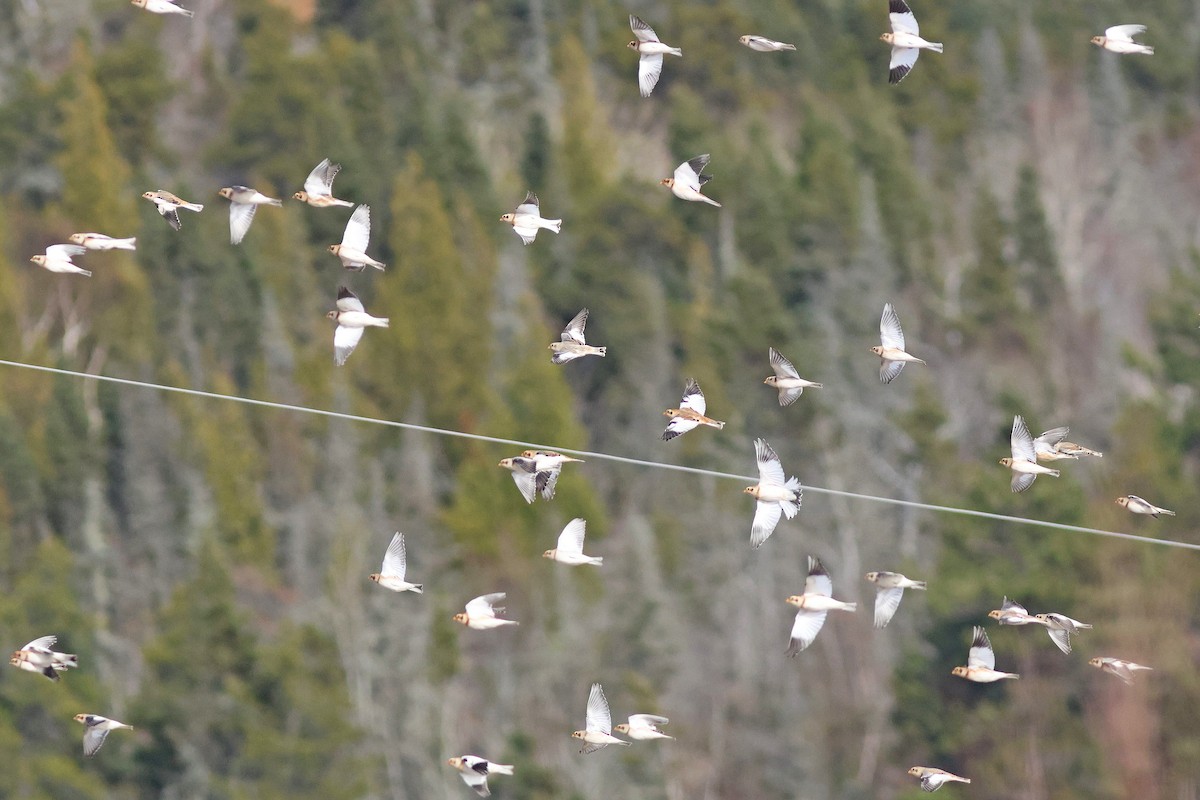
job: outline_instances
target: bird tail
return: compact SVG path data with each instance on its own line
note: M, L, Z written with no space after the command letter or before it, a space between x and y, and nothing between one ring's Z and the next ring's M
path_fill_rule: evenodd
M681 48L673 48L669 51L670 54L678 57L682 57L682 52ZM1151 50L1152 53L1152 47Z
M82 269L80 269L78 273L87 277L91 277L92 276L92 272L88 270Z
M779 502L784 514L789 519L793 519L798 512L799 508L798 503L792 501L784 500Z
M927 49L929 49L934 52L939 53L943 53L943 43L934 43L930 42Z
M719 430L724 428L726 423L723 421L712 420L712 426Z
M722 207L722 204L705 195L701 195L704 201L719 208Z
M423 593L423 584L417 584L412 586L411 591L419 594Z
M798 493L802 488L799 479L794 476L785 481L785 488ZM799 497L797 500L797 505L799 505Z
M54 666L55 666L61 669L74 668L78 668L78 656L73 654L57 654Z
M184 16L191 18L194 17L194 12L189 9L180 9Z
M598 351L595 353L601 357L606 357L606 347L602 346L595 349Z
M111 242L113 249L133 250L136 250L136 237L133 237L125 239L116 239Z
M282 207L283 204L281 200L277 199L271 199L268 204L279 207Z
M601 566L603 563L603 557L591 557L587 563L592 565Z
M203 211L204 205L202 204L198 204L186 203L179 206L181 207L198 213Z
M1154 50L1153 46L1143 45L1143 49L1139 52L1149 55L1154 55Z
M556 220L544 220L546 224L541 227L543 227L556 233L556 234L561 232L562 220L558 219Z
M338 199L334 198L331 202L331 206L354 207L355 204L352 202Z
M790 51L794 51L797 49L795 45L786 43L781 43L782 45L780 49Z
M1159 509L1158 512L1159 514L1163 514L1171 516L1176 516L1176 512L1165 509Z
M909 588L919 590L927 590L927 582L923 581L914 581L911 586L905 588Z
M488 769L488 774L499 774L512 776L514 773L514 769L513 765L503 765L489 762Z
M844 602L841 606L844 610L852 612L856 612L857 608L857 602Z
M1048 474L1052 476L1053 477L1059 477L1060 475L1060 471L1058 470L1051 470Z
M374 326L386 328L390 327L390 318L374 318Z

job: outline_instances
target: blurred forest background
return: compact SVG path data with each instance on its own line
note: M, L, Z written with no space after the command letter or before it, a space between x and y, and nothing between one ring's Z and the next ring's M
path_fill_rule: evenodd
M153 17L120 0L15 0L0 7L0 357L500 436L754 475L752 438L765 436L803 483L1195 541L1200 514L1200 270L1200 6L1195 2L914 1L922 32L946 51L924 55L903 85L888 87L884 0L658 0L635 8L607 0L181 0L197 17ZM491 786L501 798L918 798L909 765L939 765L975 780L949 793L976 798L1194 800L1200 795L1200 557L1181 551L810 494L760 552L747 546L753 505L736 483L596 461L566 469L555 501L526 506L498 461L514 449L0 367L0 642L10 649L51 632L82 664L58 685L10 668L0 671L0 798L463 798L472 796L444 759L471 752L517 767ZM348 209L263 208L241 247L230 247L222 186L241 182L286 199L324 156L344 165L335 194L373 207L372 251L388 272L348 277L324 246L340 240ZM977 623L1006 596L1095 624L1064 657L1040 630L989 627L1000 665L1022 680L983 688L952 677ZM1106 452L1014 497L1002 466L1014 412L1036 431L1070 424L1073 440ZM603 682L615 716L663 712L678 739L579 757L574 739L591 681ZM832 615L816 644L793 661L783 656L808 553L820 556L858 615ZM93 279L46 274L27 259L78 230L139 237L137 253L88 253ZM335 370L327 311L344 281L392 328L370 331L347 365ZM632 10L686 55L669 60L653 97L639 98L626 14ZM873 355L883 302L896 304L912 351L928 361L882 387ZM701 430L667 445L658 436L687 376L697 376L724 431ZM711 152L715 209L678 202L657 181L695 154ZM873 568L930 581L928 594L909 593L888 629L872 630ZM583 305L593 311L587 333L609 356L553 368L546 346ZM771 345L824 385L785 410L762 382ZM572 516L588 519L588 552L606 557L603 569L569 569L538 558ZM530 188L564 228L526 248L499 220ZM481 634L449 620L469 597L504 590L518 628ZM407 533L410 576L426 593L395 595L368 582L394 530ZM1146 23L1156 56L1118 58L1087 43L1110 24ZM160 187L207 206L173 233L139 194ZM92 762L81 758L79 711L128 721ZM1154 665L1130 688L1086 665L1097 654ZM1130 492L1179 512L1174 519L1133 518L1112 502ZM745 32L796 42L798 53L758 54L736 44Z

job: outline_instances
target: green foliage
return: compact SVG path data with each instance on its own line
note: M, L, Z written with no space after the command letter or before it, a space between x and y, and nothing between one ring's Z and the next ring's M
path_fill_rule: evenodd
M54 380L51 401L45 410L45 460L43 487L49 521L54 532L76 545L80 543L79 533L85 509L85 483L95 465L87 416L79 390L78 382L63 376L57 376Z

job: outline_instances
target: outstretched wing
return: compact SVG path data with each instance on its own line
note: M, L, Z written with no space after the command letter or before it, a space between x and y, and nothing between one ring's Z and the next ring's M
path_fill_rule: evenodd
M393 537L384 557L381 570L382 575L395 577L403 581L406 573L406 551L403 533L396 532Z
M607 734L611 732L611 715L608 702L604 694L600 683L594 683L591 687L586 712L585 730L592 731L599 731Z
M569 341L578 344L586 344L584 331L589 314L589 309L583 308L567 325L563 330L561 336L561 341Z
M314 168L305 181L304 190L307 194L320 196L331 194L333 181L341 168L341 164L332 164L327 157Z
M562 554L582 555L586 530L586 521L582 518L575 518L568 523L560 534L557 543L557 550Z
M990 670L995 668L995 655L988 636L982 627L976 626L974 630L974 637L968 656L967 667L982 667Z

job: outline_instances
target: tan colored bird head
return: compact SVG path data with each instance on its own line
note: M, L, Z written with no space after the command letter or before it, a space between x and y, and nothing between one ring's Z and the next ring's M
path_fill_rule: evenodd
M757 498L759 496L760 490L759 486L755 485L743 489L743 493L751 495Z
M1089 665L1097 667L1102 667L1103 663L1102 658L1098 657L1094 657L1088 661Z
M1034 617L1038 620L1043 623L1047 623L1047 614L1041 613L1043 614L1035 614Z
M511 213L506 213L500 217L500 221L505 222L511 225L515 223L515 214Z
M330 310L325 316L330 319L334 320L338 319L339 311L335 310Z
M307 192L302 190L294 193L292 198L299 200L303 202L308 202L309 196Z
M456 768L461 769L464 760L460 757L452 757L447 760L447 764L451 766Z
M73 717L74 721L80 722L86 725L87 719L90 715L81 713L76 715Z
M1105 36L1097 35L1090 38L1091 43L1095 44L1099 46L1104 46L1107 40Z
M513 465L513 458L506 458L501 460L498 464L498 466L507 468L511 469Z
M131 0L131 4L137 7L143 8L146 6L147 0Z
M225 187L218 190L218 195L228 199L232 199L233 190L229 187Z
M18 666L24 661L23 655L21 651L17 651L13 653L10 659L10 664L14 666Z
M680 413L679 409L667 409L662 413L666 416L672 418L679 415Z
M453 620L467 626L469 619L466 613L461 612L456 614L452 618Z
M768 377L762 382L765 384L776 388L778 381L778 376L773 375Z
M584 739L586 735L586 731L575 731L571 733L572 738L580 739Z
M548 549L543 554L543 558L549 559L553 559L556 557L557 551L556 549Z
M638 50L639 46L639 42L635 40L636 41L630 41L626 46L630 49Z
M999 620L1003 615L1003 610L992 610L988 612L988 617Z
M1000 464L1006 467L1011 467L1012 463L1013 463L1013 459L1009 457L1006 457L999 460Z
M338 255L341 248L341 244L333 244L328 246L328 251L334 255Z
M919 777L923 775L923 768L919 766L914 766L908 770L908 774Z
M804 599L802 595L793 595L786 598L786 602L790 605L799 607L803 607L804 603Z
M879 573L875 571L872 571L865 574L865 579L872 582L876 581L879 575Z
M81 233L72 234L69 238L71 242L79 245L83 245L87 238L87 234Z
M884 33L880 35L880 40L886 42L890 44L893 43L894 37L894 33Z
M156 199L156 194L151 191L147 191L142 194L142 198L152 200ZM141 5L137 0L133 0L133 5Z
M968 668L963 666L958 666L952 669L952 675L965 678L967 676Z
M39 266L44 266L46 262L46 257L43 255L35 255L30 258L31 262Z
M883 357L883 346L874 346L870 348L871 352L878 356Z
M744 35L739 38L739 42L746 46L749 42L751 37L748 35Z
M613 731L628 735L629 730L629 726L626 722L613 726Z
M379 573L369 574L369 579L374 582L379 582L382 576Z
M1123 496L1114 501L1120 506L1125 507L1129 504L1129 497Z
M670 188L673 188L675 184L674 178L667 178L660 180L659 185L666 186Z

